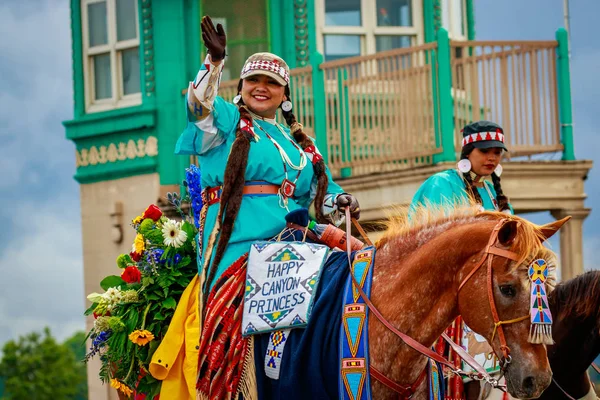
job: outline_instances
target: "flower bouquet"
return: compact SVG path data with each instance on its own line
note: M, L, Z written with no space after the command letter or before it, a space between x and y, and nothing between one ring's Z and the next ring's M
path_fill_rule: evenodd
M178 221L167 218L158 206L152 205L131 222L137 233L130 254L121 254L117 259L119 274L105 277L100 283L103 293L91 293L87 298L93 303L84 314L94 316L95 322L88 335L93 341L86 360L99 355L101 362L100 378L119 391L120 397L129 397L154 399L160 392L161 381L153 378L148 369L152 356L165 334L182 293L197 273L195 239L199 224L199 211L202 207L199 182L199 170L193 164L186 172L187 194L182 198L173 192L167 195L169 202L183 219ZM191 202L190 212L183 212L182 204Z

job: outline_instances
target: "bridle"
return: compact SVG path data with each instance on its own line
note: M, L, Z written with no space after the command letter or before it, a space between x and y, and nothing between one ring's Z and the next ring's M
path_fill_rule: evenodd
M497 331L502 353L501 365L504 371L511 362L510 349L506 341L503 329L503 325L515 323L529 319L529 315L509 320L500 320L497 310L493 293L493 257L497 256L517 261L519 257L516 253L497 247L498 234L507 219L501 219L494 228L481 258L460 284L457 293L457 297L462 288L487 261L487 286L488 298L494 322L494 329L492 341ZM477 373L468 373L456 367L442 356L421 344L409 336L401 332L390 323L373 304L363 290L351 271L350 275L354 286L372 314L390 331L405 342L409 346L428 358L448 367L453 373L463 376L468 376L476 380L485 380L494 387L505 390L505 386L499 384L498 380L490 376L485 369L481 366L463 349L450 340L447 335L442 334L443 338L448 341L458 355L474 369ZM371 376L401 396L401 398L410 399L414 394L423 379L423 372L412 385L408 386L401 385L388 378L374 367L370 365L370 372ZM370 246L372 244L356 220L351 217L348 206L345 211L347 221L351 220ZM351 224L346 222L346 233L348 238L351 236ZM347 253L349 263L351 267L351 251L348 240Z
M500 362L503 370L511 363L512 359L510 355L510 349L507 344L502 326L523 321L531 317L529 314L521 317L509 320L500 320L497 310L493 293L493 269L492 265L494 255L516 261L520 258L517 253L496 247L499 231L507 220L502 219L497 223L492 232L488 243L481 259L462 282L459 286L458 293L475 273L484 265L487 259L487 291L489 303L494 321L494 329L491 340L493 341L497 331L500 344L500 348L503 354Z

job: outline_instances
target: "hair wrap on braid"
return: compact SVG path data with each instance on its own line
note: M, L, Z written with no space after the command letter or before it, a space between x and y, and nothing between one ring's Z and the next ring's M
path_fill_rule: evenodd
M510 210L509 203L509 201L506 195L504 195L501 186L501 180L499 176L494 172L493 174L492 172L492 179L494 187L495 190L497 195L498 207L500 211L509 210Z
M326 174L326 168L323 158L312 164L314 172L317 179L317 189L314 202L315 211L317 222L322 223L330 223L323 214L322 205L323 205L328 186L328 178ZM296 142L305 150L310 146L314 145L313 141L304 133L302 124L298 123L295 116L291 110L287 112L282 110L282 113ZM285 86L285 94L288 100L291 101L289 86Z
M474 183L471 177L470 172L462 173L465 181L465 189L479 204L483 204L483 201L479 193L474 186ZM461 155L461 159L467 159L469 154L473 151L474 147L472 144L467 144L462 148Z
M219 210L217 216L216 226L220 226L220 234L214 258L208 271L208 276L205 282L207 288L214 278L218 266L221 260L233 231L233 227L242 202L243 194L243 190L245 183L245 173L248 161L248 156L250 148L250 143L253 139L253 132L249 129L243 129L242 129L239 123L236 133L236 137L232 145L225 169L222 191ZM240 121L245 120L252 126L252 118L246 107L239 103ZM204 292L207 294L208 290Z

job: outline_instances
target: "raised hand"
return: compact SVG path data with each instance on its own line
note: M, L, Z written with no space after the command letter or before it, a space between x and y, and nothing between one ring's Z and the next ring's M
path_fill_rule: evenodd
M225 58L226 36L222 25L218 24L216 30L211 19L209 16L204 16L201 21L202 39L211 57L211 60L215 62L219 61Z

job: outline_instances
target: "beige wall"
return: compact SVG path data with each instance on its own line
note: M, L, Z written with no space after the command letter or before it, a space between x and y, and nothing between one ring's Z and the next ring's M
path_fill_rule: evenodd
M98 283L107 275L120 274L116 264L116 257L122 253L129 253L135 236L135 232L130 225L132 219L143 212L148 205L156 203L159 197L159 178L157 173L90 184L81 184L80 189L81 205L85 295L94 292L103 292ZM100 362L96 357L88 365L89 400L114 400L118 398L115 391L107 384L103 384L98 377ZM117 229L112 225L121 222L123 234L123 239L120 244L115 242L119 235ZM89 316L86 322L86 329L90 330L93 325L93 317ZM112 215L118 210L118 203L122 203L122 213L121 217ZM86 299L86 309L89 304Z

